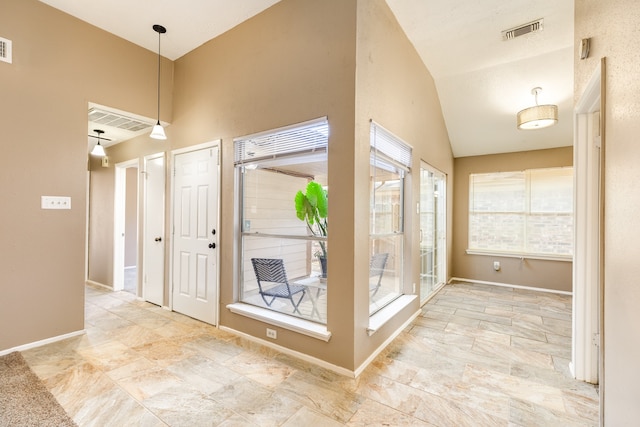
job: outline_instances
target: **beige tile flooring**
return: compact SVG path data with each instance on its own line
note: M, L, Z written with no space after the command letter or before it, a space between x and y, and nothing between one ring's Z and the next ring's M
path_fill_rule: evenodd
M455 426L590 426L598 424L598 394L593 386L569 378L571 319L571 297L475 284L454 284L445 286L422 310L421 315L394 340L357 379L347 378L142 301L125 292L113 293L87 285L86 291L86 334L23 352L30 365L80 426L382 426L416 425Z

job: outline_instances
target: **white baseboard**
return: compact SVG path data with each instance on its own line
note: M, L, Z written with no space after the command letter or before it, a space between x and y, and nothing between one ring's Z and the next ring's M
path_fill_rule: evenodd
M541 288L510 284L504 283L484 281L464 278L453 277L448 280L449 285L453 281L458 281L474 283L512 288L528 290L542 292L553 293L565 295L573 295L572 292Z
M103 288L112 291L114 291L113 287L91 280L86 280L85 283L88 284Z
M316 365L342 375L352 378L356 376L354 372L345 368L338 366L317 358L279 345L236 330L225 326L219 326L220 329L246 339L276 350L280 352L297 358Z
M0 350L0 356L6 355L15 351L24 351L59 341L73 337L85 334L87 332L83 329L81 330L57 336L34 342L15 347L5 350Z
M421 313L421 309L419 309L401 326L392 334L370 355L354 372L354 376L358 377L381 352L412 322L414 321L417 316Z

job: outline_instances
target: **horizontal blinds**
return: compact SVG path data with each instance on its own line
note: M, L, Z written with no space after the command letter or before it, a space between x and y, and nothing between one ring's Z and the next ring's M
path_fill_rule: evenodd
M327 152L329 130L327 117L324 117L310 121L234 139L235 164L245 164L299 154Z
M412 148L399 138L378 124L372 121L370 129L370 142L372 151L378 158L381 153L392 163L400 166L406 170L410 170L412 159Z

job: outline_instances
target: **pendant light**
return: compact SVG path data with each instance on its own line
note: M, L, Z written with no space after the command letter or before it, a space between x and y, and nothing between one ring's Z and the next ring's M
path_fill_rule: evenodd
M524 130L539 129L551 126L557 123L558 119L558 111L556 105L538 105L538 94L542 89L539 87L534 87L531 92L535 97L536 106L524 109L517 113L517 127Z
M102 157L105 157L106 155L104 148L100 143L101 136L104 132L103 130L99 129L94 129L94 133L95 132L98 134L97 139L98 137L98 141L97 143L94 147L91 152L91 155Z
M166 28L160 25L155 24L152 29L158 33L158 66L157 99L158 103L157 110L157 124L154 126L150 135L151 138L161 140L166 140L166 136L163 128L159 121L160 113L160 67L161 63L160 46L160 42L161 34L166 33Z

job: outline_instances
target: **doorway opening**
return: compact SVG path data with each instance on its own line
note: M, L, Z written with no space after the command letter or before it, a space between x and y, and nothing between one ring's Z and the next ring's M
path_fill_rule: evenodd
M123 290L139 296L138 263L138 211L139 177L138 159L120 163L115 165L115 195L114 218L114 291Z

